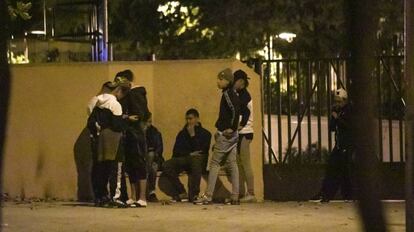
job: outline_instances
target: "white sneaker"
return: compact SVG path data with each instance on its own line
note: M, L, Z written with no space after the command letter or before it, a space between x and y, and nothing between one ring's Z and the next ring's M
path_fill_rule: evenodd
M136 202L132 199L130 199L126 201L126 203L128 206L129 207L133 208L137 207Z
M138 200L136 203L137 206L140 207L145 207L143 208L147 207L147 201L142 200Z
M241 197L240 202L245 203L253 203L257 202L257 200L254 195L246 194L248 195L245 195L242 199Z

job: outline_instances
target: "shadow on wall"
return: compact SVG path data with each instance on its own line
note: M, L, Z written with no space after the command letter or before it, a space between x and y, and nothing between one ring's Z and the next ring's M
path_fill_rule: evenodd
M74 157L77 170L77 193L78 201L89 201L93 200L93 195L91 181L92 154L90 143L89 130L85 127L80 134L74 145Z

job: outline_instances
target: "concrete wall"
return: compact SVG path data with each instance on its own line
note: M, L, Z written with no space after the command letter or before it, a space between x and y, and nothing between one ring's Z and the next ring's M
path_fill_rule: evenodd
M86 120L86 103L98 90L104 81L113 79L116 72L128 68L135 72L138 85L144 85L148 92L149 107L154 116L154 124L163 132L166 159L170 158L175 136L184 124L184 112L191 107L196 107L200 112L203 125L214 134L214 124L218 114L220 93L216 86L216 74L223 68L243 69L252 77L250 91L254 100L255 126L255 139L251 146L254 166L256 193L259 199L263 197L262 158L261 152L260 87L260 77L243 64L234 60L196 60L190 61L127 62L99 64L89 63L12 66L13 78L4 165L4 191L12 196L39 197L54 197L66 199L77 199L78 178L82 183L87 177L87 173L81 173L82 166L87 165L86 156L89 151L88 141L80 138L85 138L86 133L81 133L84 128Z

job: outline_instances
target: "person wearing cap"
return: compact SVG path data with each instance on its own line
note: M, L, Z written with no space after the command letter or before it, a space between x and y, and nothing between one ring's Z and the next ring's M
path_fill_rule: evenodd
M254 191L254 178L252 169L251 165L250 148L250 144L253 139L253 104L251 96L247 89L249 83L249 79L246 73L242 70L237 70L234 74L234 88L237 92L240 100L240 122L238 130L239 130L238 155L237 157L238 159L240 190L240 196L242 197L239 202L256 202ZM245 190L245 185L247 185L247 193Z
M129 70L125 70L118 73L115 78L115 81L128 80L131 84L131 89L121 102L123 109L123 114L128 116L129 120L129 127L124 138L125 158L125 170L128 175L131 186L131 199L127 200L127 204L132 207L147 207L146 188L147 190L147 169L146 158L148 155L148 148L146 138L147 122L150 116L150 112L148 108L148 103L146 95L147 93L145 87L136 85L134 85L134 74Z
M333 199L339 189L341 189L342 196L344 200L352 200L352 187L350 173L350 169L353 151L353 142L351 132L350 120L351 114L351 106L348 100L347 92L343 89L339 89L335 91L334 96L335 104L332 110L329 125L329 129L331 132L335 132L335 145L328 160L327 167L321 190L319 194L312 199L327 203L332 199Z
M229 204L230 203L235 205L240 204L239 197L239 173L237 163L237 155L238 131L240 111L240 102L236 92L233 87L234 83L234 77L231 69L228 68L218 73L217 87L222 90L222 94L218 119L215 125L217 129L215 136L215 144L213 147L213 154L210 163L207 188L204 194L194 201L194 204L208 204L212 203L212 198L221 164L224 162L229 172L232 185L232 192Z

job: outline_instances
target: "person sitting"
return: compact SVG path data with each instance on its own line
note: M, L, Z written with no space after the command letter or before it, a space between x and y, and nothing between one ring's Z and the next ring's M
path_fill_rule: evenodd
M199 112L195 109L189 109L186 113L186 124L182 130L178 133L173 150L173 154L172 158L164 163L164 169L162 175L168 179L172 186L171 194L174 200L181 201L186 201L188 198L191 202L199 195L200 189L200 183L203 172L206 168L211 141L211 133L207 130L203 128L199 120ZM189 193L188 195L183 185L178 178L179 174L185 170L189 175Z
M157 173L164 161L163 155L163 143L162 136L160 132L152 123L152 115L150 114L147 124L148 129L146 134L148 151L146 159L148 176L147 179L147 200L150 202L159 202L155 192Z

